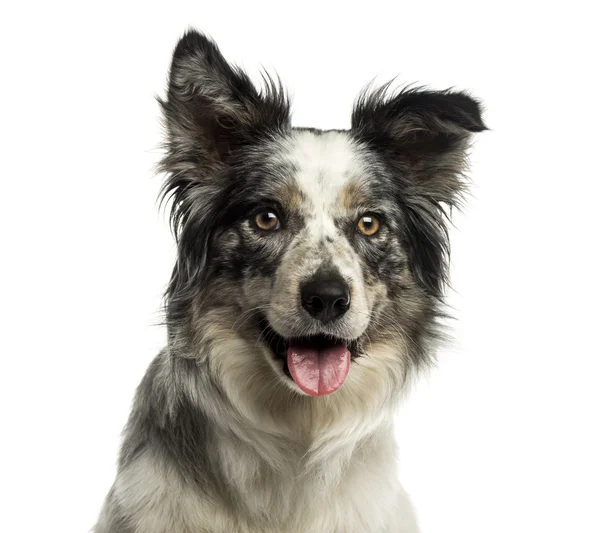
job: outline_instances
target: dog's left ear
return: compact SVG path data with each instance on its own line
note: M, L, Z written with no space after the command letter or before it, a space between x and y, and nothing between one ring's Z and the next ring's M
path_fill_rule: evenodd
M403 91L391 97L386 97L386 86L374 92L361 95L356 103L352 117L352 130L357 137L379 152L408 179L415 185L422 187L423 192L434 195L437 200L452 204L453 194L460 191L462 185L458 179L464 168L466 151L471 133L486 130L481 115L480 104L464 92L435 91L412 89Z
M412 267L418 281L433 295L441 296L447 271L448 244L444 205L455 206L465 188L464 172L466 165L467 150L472 133L487 129L482 119L480 104L466 93L462 92L409 89L387 97L387 85L380 89L360 96L355 106L352 117L352 132L358 140L380 154L396 177L398 201L405 207L407 220L407 239L411 254Z

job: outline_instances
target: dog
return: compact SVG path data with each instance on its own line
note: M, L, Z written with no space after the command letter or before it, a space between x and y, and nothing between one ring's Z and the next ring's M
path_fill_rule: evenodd
M166 130L166 154L159 167L167 176L161 195L170 206L178 257L164 298L168 344L152 362L138 388L122 443L117 474L94 529L95 533L415 533L419 529L410 500L397 479L392 421L396 408L418 370L431 365L441 335L440 322L448 270L448 222L452 207L460 204L467 187L465 171L472 134L485 130L480 103L465 92L410 87L393 91L389 84L360 92L353 110L350 130L323 130L291 127L289 100L278 78L266 75L259 89L242 70L227 62L212 39L191 29L179 40L173 55L166 98L160 99Z

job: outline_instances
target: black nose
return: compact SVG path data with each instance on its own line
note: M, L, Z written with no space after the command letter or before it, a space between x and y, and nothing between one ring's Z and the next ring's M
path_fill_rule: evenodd
M324 323L329 322L343 315L350 308L350 293L348 285L340 278L327 278L320 277L309 280L301 285L301 295L302 305L307 312L316 319Z

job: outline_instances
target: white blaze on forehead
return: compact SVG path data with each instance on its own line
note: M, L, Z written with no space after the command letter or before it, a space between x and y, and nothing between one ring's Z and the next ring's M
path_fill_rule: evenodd
M278 269L272 299L267 313L270 324L284 337L298 336L298 331L316 333L320 331L314 321L306 324L305 317L291 302L297 302L302 282L311 278L324 265L331 267L341 275L350 287L352 305L337 325L337 334L346 338L358 338L365 330L369 321L370 309L365 288L360 259L348 240L335 225L335 221L346 214L345 187L356 180L363 181L368 165L367 153L345 132L327 132L295 131L278 153L293 166L293 177L304 198L299 208L305 221L305 227L289 248Z
M333 236L336 232L333 215L342 211L342 192L345 185L360 172L361 164L358 147L347 133L334 131L321 133L316 133L309 131L296 131L289 142L287 156L297 170L295 176L298 186L307 198L307 225L314 237Z

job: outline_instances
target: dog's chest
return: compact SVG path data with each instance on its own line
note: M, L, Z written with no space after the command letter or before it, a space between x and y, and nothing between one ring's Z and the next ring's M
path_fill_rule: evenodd
M416 533L410 504L403 500L402 491L392 479L392 477L379 479L371 478L358 478L342 484L336 489L329 492L320 490L308 485L296 490L285 496L290 498L283 507L274 506L270 508L264 507L259 518L253 512L247 517L244 512L230 512L221 507L212 509L209 514L214 513L214 518L203 521L202 527L210 527L211 533L308 533L386 533L397 532ZM277 501L276 497L271 494L270 501ZM256 500L251 497L256 505Z
M320 480L317 473L307 478L267 480L247 486L245 494L236 495L236 503L225 497L207 497L190 485L181 483L174 474L156 466L149 458L144 458L117 480L115 493L119 506L129 508L135 533L335 533L417 533L417 529L410 503L397 481L393 463L370 462L357 461L349 465L336 483L332 484L324 471Z
M242 504L231 516L232 524L228 524L222 531L238 531L248 533L385 533L398 530L389 527L397 524L401 514L398 508L402 494L397 478L394 449L391 437L383 436L377 439L367 439L358 447L356 442L336 440L311 452L299 450L294 453L289 449L280 456L279 468L268 468L261 470L244 471L242 463L238 461L238 480L244 478L251 483L239 483L237 498ZM237 523L238 529L230 529L241 517L243 524ZM228 479L234 479L234 472L229 472ZM248 461L243 464L251 465L253 461Z

